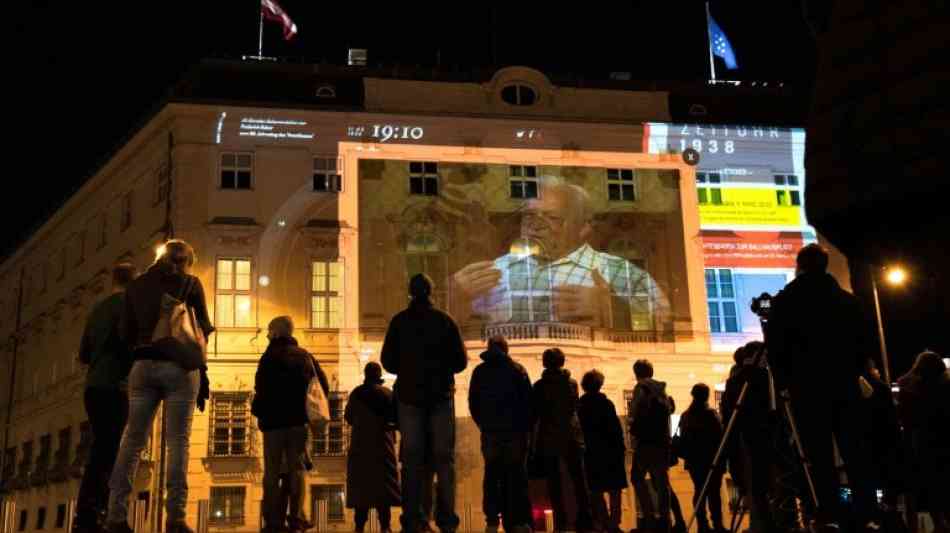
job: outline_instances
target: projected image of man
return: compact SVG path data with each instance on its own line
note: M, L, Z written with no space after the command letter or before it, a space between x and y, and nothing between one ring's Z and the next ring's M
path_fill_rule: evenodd
M668 302L650 274L627 259L596 250L588 243L592 233L593 210L587 191L558 177L542 176L539 180L539 196L525 201L520 212L520 235L511 243L508 253L494 260L472 263L452 276L455 287L469 309L489 322L563 322L631 330L660 330L668 317Z

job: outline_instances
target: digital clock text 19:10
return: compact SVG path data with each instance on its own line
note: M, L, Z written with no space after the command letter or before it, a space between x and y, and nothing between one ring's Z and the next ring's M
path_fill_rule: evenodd
M414 126L404 126L382 125L372 125L372 132L371 137L380 139L380 142L385 142L392 139L407 139L418 140L423 137L424 131L422 127Z

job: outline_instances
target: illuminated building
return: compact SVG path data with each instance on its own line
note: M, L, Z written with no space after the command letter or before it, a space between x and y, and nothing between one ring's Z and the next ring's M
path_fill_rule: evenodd
M424 271L436 279L436 301L459 317L470 353L469 369L457 379L459 510L464 527L481 528L481 460L477 430L466 413L467 382L488 333L506 334L514 357L538 379L543 348L560 345L576 378L595 366L608 376L604 390L624 413L624 394L633 388L632 361L649 357L682 410L694 382L722 383L731 364L730 342L713 342L705 269L729 266L710 262L709 244L718 242L702 216L715 216L717 202L703 201L701 175L714 170L687 165L670 135L671 150L650 148L658 130L682 128L669 92L652 87L557 86L537 71L514 67L475 82L398 79L345 70L322 74L316 67L208 62L174 94L55 215L0 266L1 335L12 340L3 346L4 391L13 390L12 423L3 482L6 525L36 531L41 508L49 529L67 516L89 441L81 399L83 375L75 357L86 313L108 291L110 266L122 258L146 268L169 229L195 246L199 259L194 272L204 283L217 332L208 342L212 400L194 419L189 470L189 523L206 513L212 530L252 530L259 528L262 439L248 410L257 360L267 344L262 327L275 315L294 316L300 343L317 356L330 377L335 416L339 417L347 392L361 382L364 363L377 358L388 317L405 305L407 275ZM322 516L330 529L350 530L352 515L341 508L348 431L339 420L309 444L316 468L307 475L309 513ZM742 268L779 268L781 277L755 287L776 291L787 275L790 242L814 239L801 213L802 186L787 182L752 200L771 204L778 227L756 228L749 242L782 245L780 264L758 265L746 258ZM153 509L158 450L153 444L142 459L135 493ZM748 125L771 133L751 150L787 149L791 169L797 130ZM504 268L490 291L464 285L464 271ZM627 528L633 521L632 489L624 497ZM721 189L720 200L759 194ZM676 487L687 487L686 475L677 473ZM16 377L7 382L16 349ZM732 295L738 314L748 305ZM786 221L799 237L785 238Z

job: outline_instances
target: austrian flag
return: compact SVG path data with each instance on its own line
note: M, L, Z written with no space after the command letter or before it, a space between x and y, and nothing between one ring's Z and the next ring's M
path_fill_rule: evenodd
M297 31L296 25L290 18L280 5L275 0L261 0L261 10L264 18L281 23L283 27L283 35L285 40L290 40L296 35Z

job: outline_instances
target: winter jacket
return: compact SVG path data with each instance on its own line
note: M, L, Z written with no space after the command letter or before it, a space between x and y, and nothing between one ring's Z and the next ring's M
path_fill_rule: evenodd
M304 426L308 423L306 411L306 395L311 379L317 375L325 394L329 393L326 377L316 360L305 350L299 347L297 341L292 337L280 337L272 340L259 361L255 379L255 394L252 404L252 413L258 420L258 425L261 431L269 431L283 428Z
M454 375L464 370L467 364L467 356L458 326L448 314L433 308L430 302L413 301L407 309L396 314L391 321L384 340L381 356L382 364L386 371L397 376L395 390L399 402L419 407L431 406L451 398L454 393Z
M95 305L87 319L79 350L79 360L89 366L86 378L86 387L115 389L126 387L128 374L131 368L131 360L127 345L121 342L119 332L120 323L125 304L124 293L120 292L110 295Z
M909 480L913 483L925 502L943 502L943 505L950 505L950 486L947 482L950 477L950 437L950 373L945 372L936 379L925 382L915 375L909 374L899 378L898 410L905 432L909 433L911 450Z
M692 405L682 413L679 425L681 446L679 451L685 462L685 469L690 470L704 471L711 466L723 434L723 427L718 413L707 405L700 406Z
M395 435L396 413L394 395L390 389L376 383L365 383L354 389L349 396L344 415L346 422L352 426L351 439L347 457L347 481L346 502L348 508L370 508L389 507L400 503L400 489L397 462Z
M613 402L602 393L586 393L580 397L578 404L578 416L583 431L585 447L585 464L590 490L596 493L623 489L627 487L625 468L625 453L626 449L622 427Z
M630 420L630 432L633 439L634 448L644 445L669 448L671 441L670 416L675 410L675 402L666 393L666 383L650 378L638 381L634 389L633 395L628 408L628 413Z
M577 414L578 392L577 382L570 377L570 372L565 369L545 369L540 379L534 385L532 391L532 426L537 423L536 453L542 457L558 457L566 455L572 446L584 447L584 437Z
M473 372L469 388L469 407L473 420L482 433L517 432L529 432L531 428L531 385L527 372L524 367L502 351L496 349L483 352L480 356L484 362L478 365Z
M863 373L866 358L877 349L871 343L870 328L858 301L853 295L843 290L832 276L826 273L801 274L774 297L766 334L769 361L778 387L809 391L825 390L844 401L855 399L859 396L858 377Z

